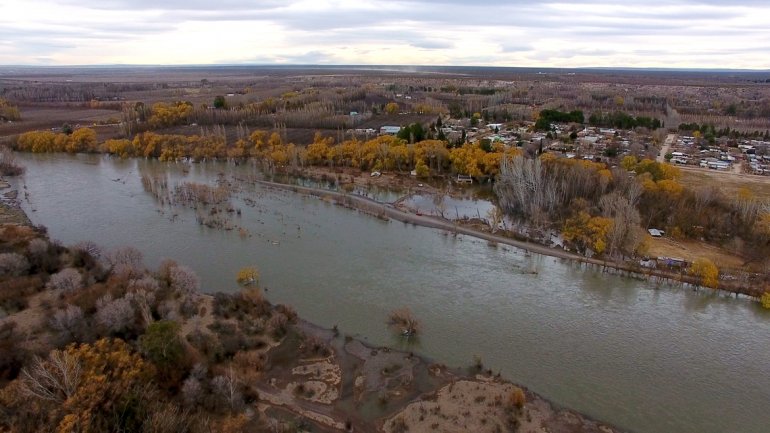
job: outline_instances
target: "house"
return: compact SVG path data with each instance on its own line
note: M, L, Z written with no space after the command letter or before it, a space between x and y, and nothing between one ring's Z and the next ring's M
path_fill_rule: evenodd
M648 229L648 233L653 237L659 238L664 236L666 232L658 229L650 228L652 229Z
M396 135L401 130L401 126L382 126L380 129L380 134L383 135Z
M457 177L456 182L459 183L473 183L473 180L471 176L470 175L466 175L458 174Z

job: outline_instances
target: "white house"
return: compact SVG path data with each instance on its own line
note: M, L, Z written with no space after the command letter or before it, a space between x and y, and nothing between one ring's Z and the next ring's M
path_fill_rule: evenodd
M380 129L380 134L383 135L396 135L401 130L401 126L382 126Z

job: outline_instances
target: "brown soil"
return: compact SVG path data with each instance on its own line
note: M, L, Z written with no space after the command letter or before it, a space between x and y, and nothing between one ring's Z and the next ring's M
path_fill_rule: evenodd
M724 194L729 197L737 195L740 190L745 188L752 192L757 198L764 200L770 200L770 176L765 176L745 174L739 174L714 170L686 167L681 168L682 174L681 183L690 188L698 188L715 186Z
M719 267L724 267L736 269L743 267L745 262L744 258L722 248L699 241L684 240L679 241L668 238L650 238L649 243L649 255L655 257L663 256L681 258L691 262L699 258L706 258L710 260Z
M298 326L301 334L323 341L332 351L332 355L321 357L304 355L301 347L288 365L273 365L256 385L260 395L259 410L264 413L285 411L310 421L322 431L346 431L387 432L409 431L480 432L508 431L515 424L520 432L613 432L617 430L570 411L557 408L536 394L526 391L524 405L519 409L511 400L512 393L520 387L486 374L470 375L463 370L452 370L406 352L383 348L372 348L359 341L344 337L302 321Z

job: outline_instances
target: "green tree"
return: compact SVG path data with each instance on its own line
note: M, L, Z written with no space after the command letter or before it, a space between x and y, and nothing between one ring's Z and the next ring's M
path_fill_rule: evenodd
M163 368L174 366L183 358L184 351L178 335L179 328L179 324L173 321L164 320L152 323L147 329L144 335L139 338L139 343L142 353L157 366Z
M227 103L225 97L221 95L217 95L214 99L213 106L217 109L223 109L227 108Z

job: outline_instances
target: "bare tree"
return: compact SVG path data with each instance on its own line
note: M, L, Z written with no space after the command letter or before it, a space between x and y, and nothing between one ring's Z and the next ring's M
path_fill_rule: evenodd
M202 387L199 380L193 376L189 376L183 383L181 390L182 397L185 403L189 406L195 406L200 400L202 396Z
M570 185L565 182L560 185L557 176L546 176L543 165L540 159L527 159L521 156L517 156L513 158L503 158L498 181L495 186L495 190L500 200L500 204L505 211L523 216L537 224L544 222L539 220L542 216L550 214L564 198L566 194L558 188Z
M499 227L504 218L502 211L499 207L495 206L487 211L486 215L488 223L492 232L492 233L496 233L499 229Z
M604 196L600 200L599 205L605 217L612 218L613 222L607 237L608 243L608 251L610 255L614 255L618 253L633 253L641 241L642 237L640 226L640 217L638 212L634 206L628 199L617 192L613 192Z
M239 381L231 365L226 374L217 376L212 381L212 386L214 393L221 397L232 410L237 410L243 403L243 398L240 390Z
M80 289L83 283L81 274L75 268L66 268L52 275L47 285L48 289L59 290L66 292L71 292Z
M31 256L39 258L46 254L48 250L49 244L45 239L35 238L28 243L27 250Z
M187 410L181 410L177 405L166 403L159 408L155 408L148 417L143 424L142 433L160 433L183 432L189 431L191 426L191 417Z
M101 248L96 243L89 241L81 241L72 246L72 250L83 252L88 254L95 259L99 259L103 257L103 252Z
M16 176L22 174L24 171L24 167L23 167L17 163L15 154L6 146L0 146L0 175L9 176Z
M182 294L193 294L197 293L200 287L200 279L192 269L183 265L178 265L171 268L169 274L170 285L173 290Z
M695 212L699 214L707 207L711 204L715 202L718 198L720 194L718 187L714 186L708 187L706 186L695 189L694 193L695 199Z
M392 311L389 315L388 320L388 324L395 329L401 334L407 337L415 335L420 331L420 322L417 320L408 307L404 307Z
M61 402L72 396L76 391L80 382L82 372L80 363L76 356L63 351L53 350L47 359L36 357L29 368L22 369L21 374L22 391L29 395L43 400Z
M178 309L178 305L175 301L168 299L170 300L165 300L159 303L157 310L162 319L171 321L175 321L179 320L180 315Z
M153 322L152 307L156 301L156 293L158 289L158 284L156 280L149 275L137 280L131 280L129 283L129 290L131 291L124 296L131 301L140 314L145 326L147 326Z
M131 327L135 322L135 310L129 297L123 297L113 300L111 295L107 294L97 300L96 305L97 309L96 320L110 332L119 332Z
M0 276L19 276L24 274L29 270L30 266L29 261L22 255L15 253L4 253L0 255Z
M83 313L80 307L73 305L67 305L67 307L56 311L51 319L49 323L52 329L60 333L65 334L73 338L78 329L83 323Z
M142 253L134 247L120 247L110 252L107 257L107 261L110 266L114 267L121 264L129 266L136 269L144 269L143 257Z

